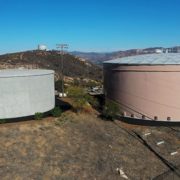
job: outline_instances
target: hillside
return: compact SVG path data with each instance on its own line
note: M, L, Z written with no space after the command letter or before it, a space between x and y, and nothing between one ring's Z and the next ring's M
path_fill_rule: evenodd
M0 55L0 69L15 68L22 68L20 67L29 68L35 68L52 69L56 71L56 78L57 76L60 68L61 62L61 55L56 51L41 51L33 50L35 51L30 51L14 53L10 54ZM87 78L95 80L101 80L102 78L102 69L99 67L90 62L88 62L84 61L79 58L69 54L64 54L64 75L70 77L75 78L79 77L80 78Z
M96 52L81 52L77 51L71 52L71 54L76 56L87 60L94 63L98 64L102 64L103 61L119 58L124 57L137 55L146 54L156 53L156 50L160 50L166 52L170 52L176 53L180 52L180 46L177 46L168 48L160 47L154 47L142 49L132 49L123 51L109 52L100 53Z

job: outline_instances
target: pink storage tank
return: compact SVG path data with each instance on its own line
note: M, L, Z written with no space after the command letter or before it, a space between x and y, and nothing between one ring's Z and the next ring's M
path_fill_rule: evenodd
M122 58L104 62L104 90L106 97L117 102L119 104L121 112L126 116L141 119L152 120L165 121L180 122L180 53L170 53L166 54L159 54L141 55Z

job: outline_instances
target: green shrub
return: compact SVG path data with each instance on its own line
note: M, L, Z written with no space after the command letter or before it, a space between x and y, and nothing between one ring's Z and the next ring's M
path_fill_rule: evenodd
M52 111L51 109L51 113L53 117L60 117L62 113L62 111L59 107L55 107Z
M70 88L69 86L67 90L68 92L68 96L72 98L83 98L85 95L86 94L84 89L80 87L76 86L70 86Z
M73 105L73 109L77 112L81 112L84 108L84 107L86 104L86 100L82 98L77 98L73 100L72 105Z
M106 98L105 104L103 108L103 112L102 113L103 117L105 117L107 119L114 120L116 116L119 112L119 107L117 103L111 100L107 99Z
M72 100L72 104L73 108L76 112L80 112L81 111L86 107L87 107L87 104L89 104L93 106L94 107L98 107L99 105L98 101L93 97L87 94L86 90L84 88L75 86L72 86L67 89L68 93L68 98L69 96Z
M84 98L85 98L88 103L95 108L98 108L100 105L97 99L87 94L86 94Z
M34 116L35 120L41 120L43 117L43 113L39 112L36 112Z
M99 83L95 81L91 80L87 82L86 85L88 87L94 87L99 85Z
M72 105L74 110L77 112L81 111L86 103L85 94L86 94L84 89L80 87L75 86L71 86L67 89L68 93L68 96L71 97L72 101Z
M0 119L0 124L6 123L6 120L4 119Z

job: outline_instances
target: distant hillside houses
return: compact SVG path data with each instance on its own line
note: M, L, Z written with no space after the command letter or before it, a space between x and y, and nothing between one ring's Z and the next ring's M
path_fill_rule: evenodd
M180 53L180 46L176 46L178 47L166 48L161 48L163 47L157 48L153 48L143 49L142 52L145 53Z
M169 52L167 53L180 53L180 47L174 47L173 48L169 48L165 49Z

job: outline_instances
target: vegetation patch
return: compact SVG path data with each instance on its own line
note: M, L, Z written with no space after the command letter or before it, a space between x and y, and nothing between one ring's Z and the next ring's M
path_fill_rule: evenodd
M53 117L60 117L62 113L62 111L59 107L55 107L52 111L51 109L51 113Z
M55 121L55 125L61 126L62 125L63 125L68 122L72 120L65 114L62 114L61 117L60 117Z
M0 124L6 123L6 119L0 119Z
M98 100L95 98L87 94L85 96L86 101L93 107L95 108L99 108L100 105Z
M105 104L103 108L102 116L107 119L112 120L114 120L119 112L120 112L119 107L117 103L111 100L107 99L106 98Z
M37 120L42 120L44 115L42 115L44 114L40 112L36 112L34 116L34 119Z
M80 112L87 108L89 105L96 106L98 106L98 103L95 98L94 98L87 94L86 90L84 88L76 86L71 86L67 89L68 95L72 100L72 105L75 112Z

